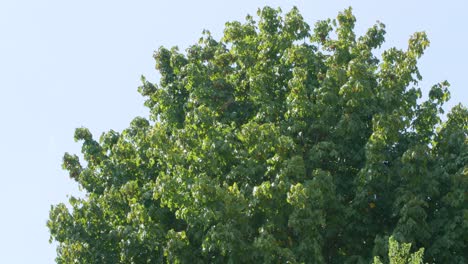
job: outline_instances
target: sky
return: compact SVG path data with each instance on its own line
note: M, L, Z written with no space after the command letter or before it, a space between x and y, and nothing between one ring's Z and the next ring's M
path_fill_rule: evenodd
M243 21L247 14L255 15L257 8L265 6L280 7L285 13L294 5L298 7L307 22L312 26L317 20L336 17L339 11L351 6L357 19L356 32L362 34L378 20L386 24L387 33L385 47L406 48L408 39L413 32L426 30L432 44L419 62L423 80L420 84L424 94L434 84L447 79L451 84L452 99L447 105L446 110L458 103L468 104L468 97L466 76L468 57L466 46L468 40L466 14L468 0L430 1L426 0L356 1L346 0L262 1L258 0L212 1L203 0L195 1L143 1L102 1L0 0L0 236L0 263L54 263L56 244L49 244L49 235L46 223L51 205L67 201L67 195L80 195L77 185L61 168L61 160L64 152L79 153L81 145L73 140L74 129L85 125L97 139L103 132L111 129L122 131L135 116L148 116L148 111L143 105L143 99L137 91L141 74L154 83L160 78L154 67L153 52L162 45L167 47L178 46L181 51L198 41L203 29L209 30L215 38L220 38L226 21Z

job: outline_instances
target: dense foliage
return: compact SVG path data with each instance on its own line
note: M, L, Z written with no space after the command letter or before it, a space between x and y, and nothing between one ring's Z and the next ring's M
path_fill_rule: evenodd
M423 247L424 261L431 263L467 263L468 219L468 146L467 142L468 110L462 105L455 106L442 123L443 104L449 99L448 82L433 85L426 100L422 100L417 62L429 43L424 33L414 33L406 50L391 48L378 55L374 54L384 41L385 27L380 22L358 38L354 32L355 18L350 9L341 12L335 20L318 21L312 30L295 8L283 16L279 10L266 7L258 11L258 23L249 15L244 23L228 22L221 40L215 40L208 32L184 53L162 47L155 53L156 67L161 75L159 86L144 79L139 91L147 99L145 104L150 110L150 120L137 116L122 133L110 130L95 141L87 128L77 128L74 139L83 142L82 151L85 163L80 163L78 156L65 153L63 166L86 193L84 198L70 197L69 205L61 204L52 207L48 224L52 240L58 241L57 263L372 263L410 263L388 258L389 242L391 256L420 263L423 252L411 253Z
M410 252L411 244L405 243L401 244L396 241L393 237L390 237L389 242L389 250L388 252L389 264L423 264L423 257L424 249L421 249L416 252L412 254ZM382 263L379 257L375 257L373 264L382 264Z

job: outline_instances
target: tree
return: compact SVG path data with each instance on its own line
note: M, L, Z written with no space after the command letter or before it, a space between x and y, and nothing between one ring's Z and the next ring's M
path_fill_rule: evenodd
M258 11L259 21L248 15L245 23L227 22L222 40L215 40L206 30L200 41L182 53L176 48L168 49L161 47L154 55L161 77L159 86L143 78L139 92L147 98L145 104L150 110L150 120L137 116L122 133L111 130L95 140L87 128L77 128L74 139L82 142L83 166L78 156L65 153L63 166L86 193L84 198L70 197L69 208L63 203L52 207L48 224L52 239L58 242L57 263L371 263L375 256L387 262L388 237L392 236L404 244L402 254L410 252L406 243L425 250L424 261L432 263L466 263L468 234L468 168L468 110L462 105L455 106L442 123L443 105L449 98L448 82L444 81L431 87L427 100L421 102L417 62L429 44L425 33L419 32L410 37L407 50L390 48L378 56L374 54L384 41L385 27L380 22L368 29L365 35L357 37L353 31L356 19L349 8L332 20L318 21L312 30L295 7L282 17L280 10L266 7ZM390 251L395 247L390 240Z

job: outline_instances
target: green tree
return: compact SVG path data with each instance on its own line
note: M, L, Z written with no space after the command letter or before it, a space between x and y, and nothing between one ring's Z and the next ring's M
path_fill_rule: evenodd
M139 92L146 97L145 105L150 109L150 120L137 116L122 133L111 130L95 140L87 128L77 128L74 139L82 142L83 164L76 155L64 154L63 166L86 193L84 198L70 197L68 208L64 203L52 206L48 223L52 239L58 242L57 263L371 263L375 256L387 262L388 237L425 249L424 261L431 263L466 263L468 234L468 146L467 142L468 110L462 105L455 106L442 123L443 104L449 99L448 82L442 82L431 87L427 100L421 102L417 61L430 43L423 32L416 33L410 38L407 50L390 48L378 56L374 54L384 41L385 27L379 22L358 38L353 31L356 19L349 8L332 20L318 21L312 30L295 7L282 17L280 10L266 7L258 11L258 22L248 15L244 23L228 22L221 40L215 40L208 32L184 53L162 47L155 53L156 67L161 75L159 86L143 78ZM409 246L404 243L402 254L407 254Z

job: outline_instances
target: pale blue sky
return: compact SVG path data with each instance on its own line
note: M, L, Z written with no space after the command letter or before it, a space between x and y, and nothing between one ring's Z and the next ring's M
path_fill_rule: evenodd
M387 25L386 47L395 46L404 49L410 35L415 31L426 30L431 41L431 46L419 63L424 80L421 84L424 91L437 82L447 79L451 83L452 99L449 106L461 102L467 106L468 96L466 88L468 54L466 46L468 40L466 14L468 4L467 0L426 1L417 0L369 1L324 0L290 1L260 1L256 0L228 1L53 1L0 0L0 169L0 263L52 263L55 256L55 246L48 244L49 235L46 226L50 205L66 201L66 195L78 193L77 186L60 167L64 151L78 153L81 146L73 141L74 128L86 125L96 137L108 129L123 130L134 116L147 114L142 97L136 92L141 73L154 82L159 78L154 69L153 51L162 45L169 46L177 45L183 50L198 40L203 29L209 29L215 37L221 36L225 21L243 20L247 13L255 14L258 7L266 5L279 6L286 12L295 4L311 26L319 19L331 17L350 5L358 19L357 32L362 33L378 19Z

